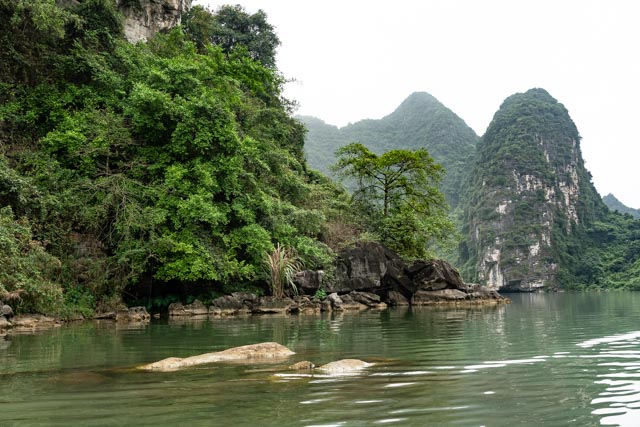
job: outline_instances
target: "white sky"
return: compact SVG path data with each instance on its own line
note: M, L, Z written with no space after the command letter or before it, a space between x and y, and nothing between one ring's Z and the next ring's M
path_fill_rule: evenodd
M287 84L285 96L300 103L297 113L315 116L338 126L368 118L380 118L392 112L407 96L416 91L428 91L463 119L480 135L484 133L493 115L507 96L536 87L544 88L568 109L581 134L583 155L600 195L611 192L627 205L640 209L640 192L636 188L640 180L640 107L640 1L634 0L395 0L234 0L230 1L196 0L196 4L208 5L214 9L225 3L240 3L251 14L261 8L266 12L282 43L278 51L278 67L285 76L297 81Z

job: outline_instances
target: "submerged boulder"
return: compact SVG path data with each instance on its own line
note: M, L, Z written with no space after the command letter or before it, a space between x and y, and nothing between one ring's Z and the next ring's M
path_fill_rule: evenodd
M138 369L152 371L172 371L193 366L217 362L234 361L260 362L283 359L292 355L295 353L283 345L273 342L262 343L231 348L223 351L210 353L184 358L171 357L163 360L138 367Z
M293 370L311 370L315 368L315 364L309 361L301 361L289 366L288 369Z
M321 366L317 369L329 373L341 373L356 372L362 370L371 366L373 366L373 363L368 363L358 359L344 359L332 362L331 362Z

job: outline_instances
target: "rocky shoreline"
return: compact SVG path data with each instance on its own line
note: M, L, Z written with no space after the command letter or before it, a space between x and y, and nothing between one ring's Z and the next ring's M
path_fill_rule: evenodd
M355 311L370 309L384 309L395 306L471 306L501 304L511 302L495 291L479 285L464 283L457 270L444 260L419 260L408 265L396 254L377 242L360 242L356 247L342 251L337 260L334 282L325 282L323 271L301 271L296 277L295 282L300 294L282 298L262 297L246 292L236 292L213 300L208 307L198 300L188 305L174 303L169 306L169 317L214 316L227 316L243 314L288 314Z
M216 299L208 306L197 300L190 304L172 303L167 311L171 318L204 317L216 317L240 315L285 314L305 314L368 310L380 310L397 306L474 306L503 304L511 301L495 291L479 285L464 283L457 270L444 260L419 260L408 265L396 254L377 242L360 242L353 248L342 251L337 259L335 279L327 282L322 271L301 271L295 280L299 294L281 298L261 296L246 292L235 292ZM0 336L12 333L27 332L60 326L62 321L42 315L27 315L15 316L11 307L0 300ZM94 319L121 322L148 322L152 318L144 307L130 307L104 313L96 313Z

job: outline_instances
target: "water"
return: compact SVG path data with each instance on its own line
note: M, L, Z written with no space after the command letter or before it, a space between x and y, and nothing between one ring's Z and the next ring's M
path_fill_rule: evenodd
M19 335L0 343L0 425L83 425L298 426L399 426L640 425L640 293L602 293L592 294L516 295L508 306L467 309L401 309L353 314L279 317L268 316L180 322L159 322L144 326L123 327L109 323L86 323L67 326L35 335ZM262 341L277 341L297 352L286 364L306 359L320 364L343 358L358 358L377 363L362 374L353 376L300 375L282 368L284 364L214 364L171 373L136 372L135 366L171 356L184 357Z

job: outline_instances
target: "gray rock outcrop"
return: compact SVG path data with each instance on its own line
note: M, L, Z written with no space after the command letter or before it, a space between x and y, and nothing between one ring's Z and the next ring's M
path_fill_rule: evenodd
M13 309L9 305L0 303L0 315L5 317L7 319L11 319L14 315Z
M358 243L355 248L346 250L339 254L336 291L328 297L334 310L381 307L385 304L396 306L408 305L455 304L474 304L507 302L508 300L495 292L491 293L489 289L477 285L473 286L465 284L457 270L445 260L419 260L408 266L404 262L398 255L376 242Z
M398 282L403 280L397 276L402 275L405 264L399 256L379 243L373 242L358 242L354 248L343 251L339 256L336 267L336 283L326 287L327 292L345 293L354 290L360 290L370 291L380 289L392 282Z
M139 0L135 1L129 0L116 0L116 4L125 17L124 26L124 30L125 36L129 42L135 43L139 41L145 41L149 39L159 32L168 30L180 24L182 17L188 10L191 6L192 0Z

